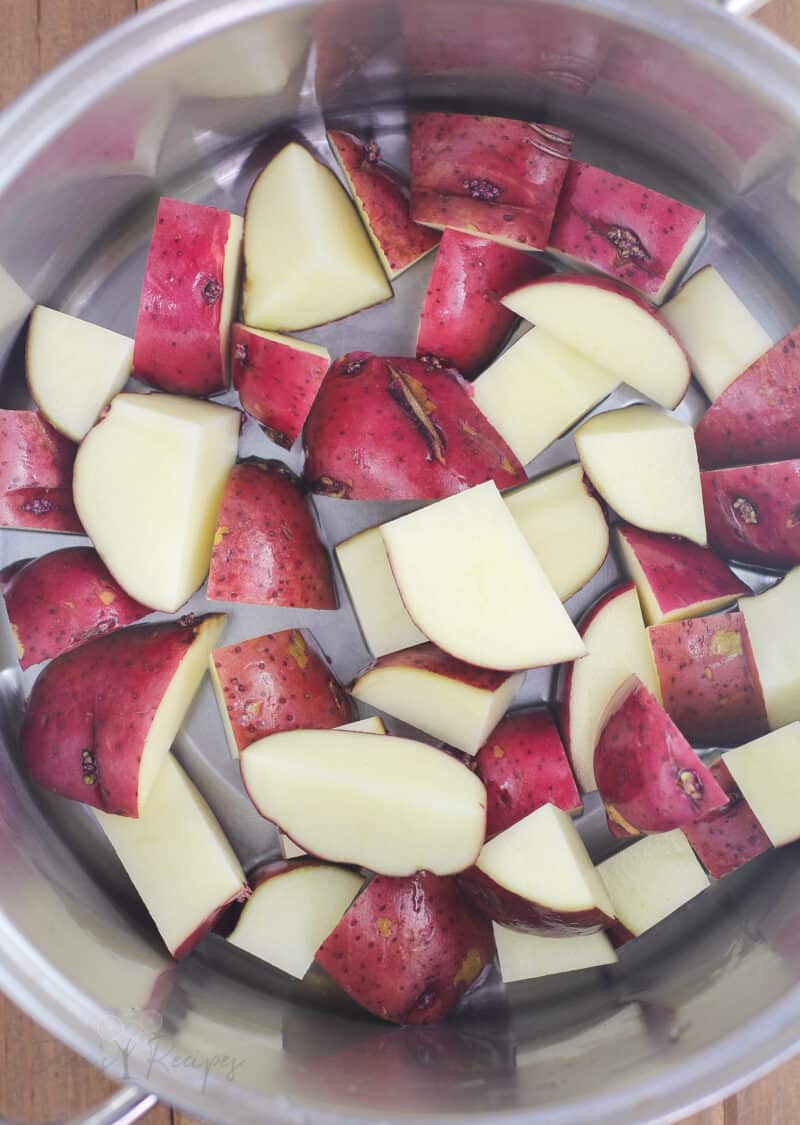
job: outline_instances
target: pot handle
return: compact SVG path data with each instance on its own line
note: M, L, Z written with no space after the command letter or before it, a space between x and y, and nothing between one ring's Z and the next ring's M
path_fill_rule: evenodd
M157 1104L157 1097L134 1085L126 1085L114 1092L105 1102L83 1114L73 1116L55 1125L132 1125ZM0 1117L0 1125L18 1125L7 1118Z
M734 14L743 16L752 14L766 5L767 0L719 0L722 6L728 11Z

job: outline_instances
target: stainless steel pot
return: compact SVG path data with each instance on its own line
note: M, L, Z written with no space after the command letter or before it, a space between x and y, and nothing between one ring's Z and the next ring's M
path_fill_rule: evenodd
M411 104L470 106L575 125L578 154L701 205L711 214L711 235L700 260L719 264L775 338L800 318L800 58L771 37L697 0L338 0L329 4L270 0L173 0L119 27L41 81L0 118L0 347L5 366L2 405L25 405L18 334L32 302L45 301L132 333L153 201L162 191L239 209L260 158L253 141L279 125L295 125L325 154L321 112L376 131L392 158L403 161L403 125ZM17 767L14 736L30 677L19 675L7 624L0 631L3 754L0 767L0 986L38 1021L127 1086L93 1120L132 1119L157 1097L208 1119L290 1123L456 1119L556 1124L671 1120L753 1079L794 1052L800 1033L800 872L796 847L771 855L730 877L627 951L619 967L504 990L491 981L450 1025L423 1030L379 1027L342 1004L317 975L293 987L263 965L243 959L214 937L177 969L165 958L117 863L79 807L32 792ZM273 850L274 836L243 799L210 698L202 697L193 711L177 752L211 800L246 863ZM423 271L400 281L392 310L371 311L319 334L335 353L349 348L408 349ZM314 628L345 678L366 656L345 608ZM376 506L328 501L319 507L329 541L376 519ZM302 620L305 615L264 609L233 613L230 639ZM64 538L6 533L1 541L2 562L63 545ZM607 846L591 808L582 826L596 850ZM571 455L566 438L533 467L546 467ZM548 682L534 675L524 689L531 698L548 693ZM264 452L264 437L248 429L243 450ZM584 600L612 575L610 562Z

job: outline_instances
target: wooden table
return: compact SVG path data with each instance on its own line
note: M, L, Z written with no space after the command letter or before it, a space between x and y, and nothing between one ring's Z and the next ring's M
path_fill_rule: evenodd
M21 1121L44 1122L81 1112L105 1099L115 1087L104 1076L37 1026L0 994L0 1114ZM39 75L44 73L86 41L156 0L0 0L0 105L5 105ZM792 1125L800 1120L800 1057L771 1076L717 1106L687 1120L686 1125ZM800 48L800 0L772 0L757 18ZM160 1106L147 1116L148 1125L191 1125L191 1121L179 1112Z

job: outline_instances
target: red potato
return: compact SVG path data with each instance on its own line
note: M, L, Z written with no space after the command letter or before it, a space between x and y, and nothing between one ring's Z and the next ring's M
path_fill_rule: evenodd
M743 582L710 550L680 537L648 532L627 524L617 526L616 536L623 564L637 587L646 623L650 625L679 620L721 608L751 593L750 588Z
M412 121L410 140L411 187L411 212L413 220L441 229L450 228L485 237L522 249L546 249L557 203L567 171L573 135L567 130L555 126L487 116L433 112L417 114Z
M549 711L541 709L510 714L497 725L476 757L476 771L487 791L487 836L493 836L514 824L544 804L551 804L572 814L581 810L581 799L560 736Z
M746 463L770 462L800 458L800 326L760 356L718 396L696 426L695 437L701 469L725 468Z
M227 384L228 339L230 324L236 304L242 233L242 219L226 211L162 197L159 203L145 273L135 334L133 365L137 376L160 390L204 396L224 390Z
M499 302L505 294L548 272L550 268L532 256L490 240L447 229L442 236L421 311L416 350L418 357L434 357L466 376L475 375L491 360L516 322L517 316Z
M210 652L224 625L223 615L211 615L197 619L191 617L148 625L135 625L93 640L55 659L38 677L28 702L20 738L23 759L32 779L45 788L108 813L138 817L206 669Z
M684 828L683 832L697 856L712 876L718 879L736 870L772 847L771 843L752 810L736 786L724 762L721 758L710 767L712 773L729 798L729 805Z
M281 730L333 728L351 722L357 717L355 708L316 649L314 638L300 630L291 629L249 639L214 650L211 659L211 675L232 755L236 758L250 743Z
M149 614L151 610L129 596L113 578L95 550L90 547L70 547L16 563L0 572L0 586L17 645L22 668L27 668L73 649L96 636L108 634Z
M298 479L282 462L251 459L234 466L224 491L212 552L207 591L208 599L263 605L279 605L328 610L337 608L330 559L319 537L313 514L304 497Z
M501 490L526 481L522 465L473 403L469 386L454 370L412 359L378 357L366 352L351 352L337 360L328 372L303 430L306 455L304 478L312 492L353 500L439 499L492 479Z
M740 612L729 612L691 620L674 622L651 627L648 632L658 675L664 708L685 737L695 744L732 746L769 731L769 726L758 672L743 616Z
M358 897L316 953L316 961L357 1003L381 1019L401 1024L433 1024L448 1017L495 956L491 924L461 899L455 879L423 872L407 878L376 877Z
M342 130L329 130L328 139L348 182L361 216L388 277L394 279L434 248L439 240L439 234L411 220L408 192L397 173L382 160L379 146L374 140L367 143Z
M700 474L709 544L724 557L742 562L774 568L788 568L800 563L800 459L706 471Z
M644 186L583 162L572 160L569 165L551 231L548 249L558 257L580 268L588 266L626 284L657 304L661 303L698 249L705 235L705 215L698 210Z
M611 702L595 749L594 766L598 789L604 802L609 829L615 837L666 832L693 822L728 804L728 798L710 771L701 761L665 711L637 678L632 675Z
M63 532L84 533L74 506L72 495L72 471L77 447L60 434L35 411L0 410L0 525L10 528Z

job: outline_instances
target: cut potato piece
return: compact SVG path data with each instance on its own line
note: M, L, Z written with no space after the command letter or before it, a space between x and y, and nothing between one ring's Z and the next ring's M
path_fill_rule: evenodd
M602 508L585 484L583 468L580 464L570 464L532 481L504 495L505 502L560 599L565 601L585 585L601 566L607 555L609 544L609 532Z
M791 843L800 838L800 722L793 722L788 725L723 755L723 761L739 790L774 846L778 847Z
M800 719L800 650L797 639L800 626L800 566L788 573L780 583L756 597L743 599L740 603L740 610L744 619L763 695L770 727L775 729Z
M575 442L584 467L593 485L606 501L623 519L645 530L682 536L703 546L707 540L697 456L692 427L649 406L632 406L624 409L605 412L588 420L576 431Z
M592 934L579 934L557 937L526 933L504 927L494 923L494 937L502 978L505 984L613 964L617 961L618 957L607 935L602 931Z
M620 381L619 377L599 366L543 329L538 327L530 330L503 353L474 383L474 401L522 463L530 462L598 403L612 393Z
M274 157L254 182L246 206L244 230L245 279L243 293L243 319L249 326L280 331L297 331L336 320L391 298L392 292L380 262L348 196L335 175L300 144L289 143Z
M363 885L364 878L351 871L312 861L293 862L277 861L256 874L253 880L255 887L228 939L231 944L265 961L293 977L301 979L313 963L317 949L336 926Z
M34 310L29 325L26 352L27 382L33 399L41 412L57 430L74 441L80 441L95 422L105 406L121 390L131 373L134 342L131 338L53 309L38 305Z
M84 527L113 576L130 595L146 605L165 612L175 612L200 585L208 571L217 515L227 478L236 458L240 414L236 410L165 394L122 394L117 396L102 419L83 440L75 462L74 483L75 504Z
M400 594L412 619L425 635L446 652L476 666L506 670L514 670L553 664L585 655L584 646L539 563L492 482L485 483L380 526Z
M111 815L94 809L98 821L124 866L171 954L177 959L187 954L212 927L225 907L236 900L246 897L248 890L239 861L205 800L172 756L168 755L162 764L146 805L137 819Z
M485 837L486 795L481 781L454 757L423 743L391 736L333 730L329 731L293 731L276 734L248 747L240 759L244 784L259 811L311 854L336 862L363 866L380 874L401 876L424 870L443 875L457 873L474 863Z
M713 266L706 266L695 273L663 307L663 315L676 333L689 354L693 372L712 403L746 368L771 347L772 339L751 314L745 305Z

